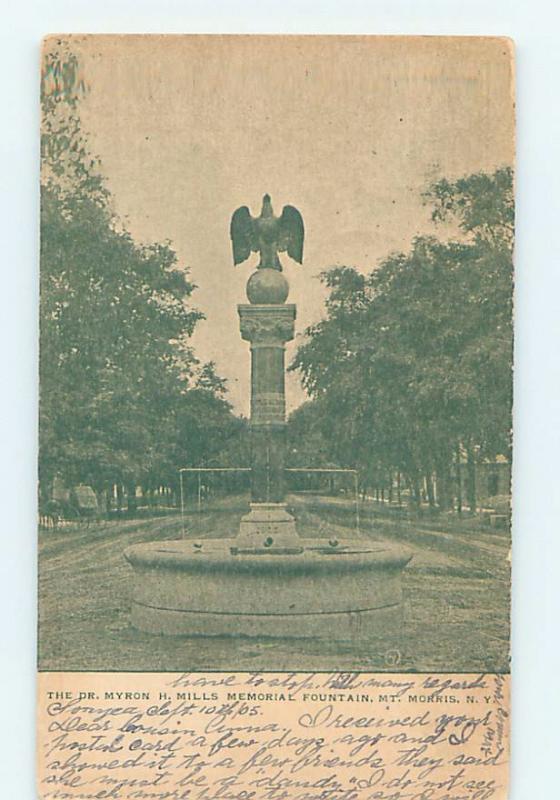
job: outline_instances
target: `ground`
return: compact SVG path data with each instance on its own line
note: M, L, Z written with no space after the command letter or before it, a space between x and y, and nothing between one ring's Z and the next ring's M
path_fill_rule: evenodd
M359 647L333 642L287 639L165 637L142 634L130 626L129 613L132 570L123 557L124 548L138 542L181 538L182 534L195 537L233 536L247 505L241 498L213 501L202 513L190 508L183 518L177 514L90 524L40 532L39 557L39 666L41 670L116 671L192 671L200 670L253 671L267 670L441 672L496 672L509 671L509 534L485 528L478 521L413 516L366 501L360 507L359 536L404 544L414 553L403 579L405 619L403 634ZM298 495L289 498L301 534L325 536L325 530L341 538L356 533L355 505L349 499Z

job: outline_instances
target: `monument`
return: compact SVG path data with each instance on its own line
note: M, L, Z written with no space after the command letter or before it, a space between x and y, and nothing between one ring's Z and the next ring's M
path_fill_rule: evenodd
M142 543L128 548L124 555L133 568L132 625L146 632L173 635L230 635L320 638L348 640L392 636L402 627L402 571L412 556L401 547L364 538L304 538L299 535L294 517L288 512L285 494L285 344L293 338L297 306L286 303L289 289L278 254L283 251L300 264L303 257L304 225L299 211L292 206L285 206L280 217L274 215L269 195L264 195L261 215L254 219L245 205L234 212L230 228L235 265L245 261L253 251L260 253L259 265L246 284L249 303L238 305L241 335L251 346L251 498L249 511L240 521L239 528L231 538Z

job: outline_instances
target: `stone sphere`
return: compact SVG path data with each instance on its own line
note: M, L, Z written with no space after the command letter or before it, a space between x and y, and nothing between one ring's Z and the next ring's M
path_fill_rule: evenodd
M281 304L285 302L288 296L289 290L289 283L280 271L269 268L262 268L254 272L249 278L246 289L247 296L251 304Z

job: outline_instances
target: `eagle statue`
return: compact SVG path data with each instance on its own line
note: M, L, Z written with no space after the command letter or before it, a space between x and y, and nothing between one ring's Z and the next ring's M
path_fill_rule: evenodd
M282 266L277 252L287 252L289 257L302 264L303 253L304 227L300 212L293 206L285 205L279 218L274 215L270 195L264 194L261 213L259 217L252 217L247 206L240 207L233 213L230 227L234 264L236 265L246 260L252 252L260 252L260 261L256 269L271 269L282 271Z

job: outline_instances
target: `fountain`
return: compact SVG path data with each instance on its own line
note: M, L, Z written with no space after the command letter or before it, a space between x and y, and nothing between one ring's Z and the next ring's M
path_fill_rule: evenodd
M261 216L253 219L247 207L239 208L232 217L231 234L235 264L247 259L252 251L260 252L261 261L247 283L248 304L238 305L241 335L251 346L251 499L249 512L241 520L238 531L232 538L152 542L133 545L124 553L133 570L132 624L144 632L172 635L228 635L358 640L396 635L402 626L402 571L412 556L402 547L365 538L301 538L285 501L285 344L293 338L297 306L285 303L290 290L277 253L284 251L301 263L303 251L303 222L297 209L286 205L280 217L274 217L270 197L265 194Z

